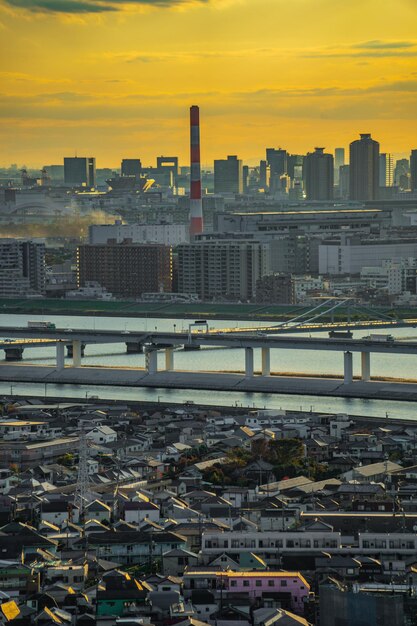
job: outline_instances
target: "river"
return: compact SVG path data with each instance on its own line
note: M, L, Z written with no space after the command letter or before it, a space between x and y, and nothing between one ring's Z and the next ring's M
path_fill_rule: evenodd
M395 418L417 418L417 403L379 400L336 398L298 395L233 392L215 392L204 390L186 390L110 387L73 385L0 383L0 393L39 397L86 398L97 395L100 399L140 400L182 403L186 401L210 405L282 408L344 413ZM25 326L28 320L49 320L61 328L81 328L114 329L130 331L147 330L173 331L187 330L191 320L150 318L48 316L4 315L0 316L0 326ZM343 374L343 354L336 352L321 352L290 350L271 350L271 370L275 372L292 372L312 374ZM212 347L190 352L175 351L175 367L182 370L231 371L242 371L244 366L244 350ZM126 354L123 344L93 344L86 347L83 364L110 366L144 367L144 354ZM383 376L417 380L417 357L408 355L373 354L371 358L371 371L373 376ZM55 347L29 348L24 354L24 362L51 364L55 362ZM209 319L209 326L213 328L229 328L233 326L261 326L259 322L236 322ZM417 329L404 328L382 331L394 335L398 339L417 339ZM354 374L360 374L360 354L354 354ZM255 351L255 369L260 367L260 351ZM361 337L371 331L354 331L354 337ZM327 336L327 333L315 333L314 336Z

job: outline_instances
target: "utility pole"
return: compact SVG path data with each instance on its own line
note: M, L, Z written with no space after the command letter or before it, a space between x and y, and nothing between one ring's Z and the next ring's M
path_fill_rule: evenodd
M86 438L86 434L82 423L79 438L79 454L78 475L74 498L74 506L78 507L79 511L79 517L84 529L85 521L85 506L93 500L93 495L90 490L89 486L88 463L88 444Z

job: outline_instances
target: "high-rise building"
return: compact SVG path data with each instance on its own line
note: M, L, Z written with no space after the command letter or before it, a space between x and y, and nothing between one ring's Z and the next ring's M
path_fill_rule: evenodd
M249 166L245 165L242 168L243 188L243 192L246 193L248 192L249 184Z
M350 188L350 165L342 165L339 169L339 198L346 200L349 198Z
M176 177L179 172L178 160L178 156L158 156L157 159L157 168L167 168L171 170Z
M329 153L324 153L324 148L316 147L315 152L307 154L304 161L304 176L307 199L315 201L325 201L333 199L333 155Z
M239 194L243 193L243 170L242 161L236 156L229 156L224 160L214 160L214 193L228 193Z
M64 157L64 180L65 184L77 186L94 187L96 180L96 166L94 157Z
M381 153L379 156L379 187L392 187L394 184L394 161L392 153Z
M366 133L362 133L359 140L353 141L350 145L350 199L356 201L365 201L377 199L379 183L379 143L371 138L371 134Z
M159 156L157 158L156 179L170 181L172 182L167 186L176 186L179 172L178 157L174 156Z
M115 295L122 297L135 298L140 297L142 293L147 292L171 291L172 285L172 250L170 246L155 244L134 244L128 239L119 244L110 240L105 244L85 244L78 247L77 254L77 282L79 287L83 287L88 281L95 281Z
M394 185L398 186L402 190L408 190L410 186L410 163L408 159L404 158L396 161L394 172Z
M121 176L134 176L138 179L141 175L142 169L141 160L133 158L122 159L121 166Z
M0 297L12 297L17 296L24 297L30 294L42 294L45 290L45 245L28 240L22 240L9 238L0 239Z
M343 148L335 148L334 163L334 181L335 185L339 185L339 174L340 167L344 166L345 164L345 149Z
M287 163L288 156L286 150L280 148L276 149L272 148L266 148L266 157L267 163L270 167L271 178L276 175L279 177L280 175L287 174L288 161Z
M96 185L96 161L94 157L90 157L87 159L88 181L88 186L91 187L95 187Z
M269 177L270 171L266 161L261 159L259 169L259 187L260 189L267 190L269 186Z
M297 154L287 154L287 172L292 180L300 178L300 172L302 174L302 170L304 162L305 156Z
M411 190L413 191L417 191L417 149L413 149L411 152L410 159L410 173L411 181L410 179L411 186Z
M202 300L211 300L215 299L241 301L251 300L255 297L257 281L263 276L270 273L270 251L267 243L221 239L217 240L200 241L190 244L184 244L177 247L178 259L178 290L182 293L197 293Z

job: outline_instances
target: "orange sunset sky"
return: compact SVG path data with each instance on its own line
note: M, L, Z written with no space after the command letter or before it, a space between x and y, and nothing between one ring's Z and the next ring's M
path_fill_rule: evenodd
M202 162L210 165L214 159L236 154L250 164L264 157L266 147L284 147L291 152L308 152L318 145L331 150L338 146L346 146L362 132L372 132L384 151L407 157L411 148L417 148L417 0L167 0L0 0L1 82L1 165L16 163L35 167L62 162L63 155L96 156L98 167L118 166L123 157L140 157L144 165L154 164L157 155L178 154L183 165L188 163L188 107L193 104L200 104L202 121Z

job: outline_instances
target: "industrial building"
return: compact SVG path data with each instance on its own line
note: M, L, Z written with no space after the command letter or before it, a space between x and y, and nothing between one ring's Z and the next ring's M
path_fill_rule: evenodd
M319 207L309 206L308 205L288 208L287 210L251 212L220 212L214 215L213 231L223 233L233 233L237 232L246 233L307 234L325 235L331 233L344 232L348 231L362 233L378 233L383 226L387 227L391 226L391 212L388 208L384 210L378 209L365 209L359 205L334 205L330 203Z
M417 239L364 239L343 237L332 240L326 240L321 243L318 250L319 260L319 273L327 275L349 275L359 274L364 267L375 266L382 266L386 260L399 261L403 259L417 259Z

